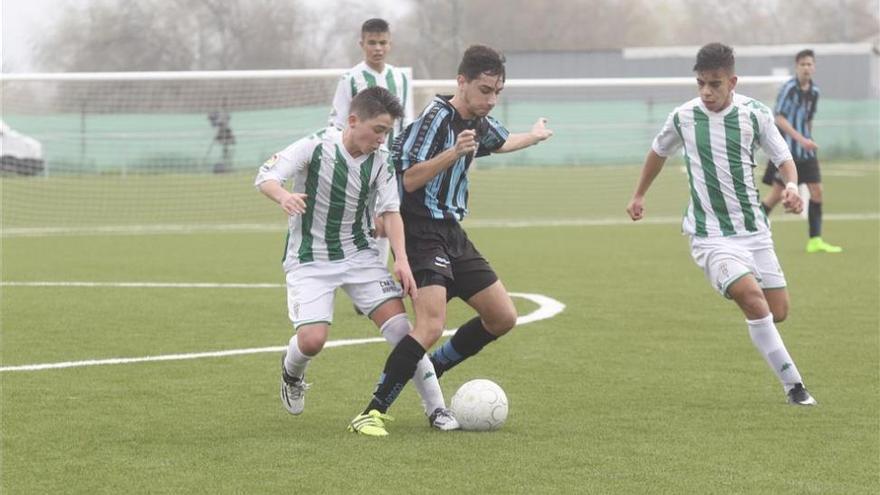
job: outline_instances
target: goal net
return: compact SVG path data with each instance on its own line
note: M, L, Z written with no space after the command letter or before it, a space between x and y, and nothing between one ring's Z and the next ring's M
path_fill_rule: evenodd
M3 75L2 82L2 118L11 129L41 144L41 166L22 170L5 166L2 180L2 228L4 234L50 233L275 229L284 222L279 209L260 196L251 185L256 169L264 160L297 139L325 126L340 70ZM485 219L558 218L573 214L563 202L536 200L557 206L511 214L510 199L538 193L552 199L568 187L567 195L589 197L618 206L634 183L633 172L623 165L640 165L653 137L673 107L695 96L694 78L643 78L635 79L510 79L493 114L513 132L526 132L538 117L548 117L555 136L545 143L519 152L480 159L473 184L480 207L473 210ZM741 77L738 90L771 105L783 77ZM419 80L413 81L415 109L421 109L435 93L452 93L455 81ZM479 174L489 176L482 185Z

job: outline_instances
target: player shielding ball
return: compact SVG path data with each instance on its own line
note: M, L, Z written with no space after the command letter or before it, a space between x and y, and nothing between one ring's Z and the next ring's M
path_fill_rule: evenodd
M350 431L375 436L386 436L387 411L410 378L417 363L441 336L446 319L446 304L449 299L459 296L479 314L462 325L450 339L430 356L438 377L512 329L516 323L516 310L505 288L488 262L471 242L460 223L468 213L468 171L476 157L519 150L548 139L553 133L545 127L546 120L540 117L529 132L512 134L499 122L488 115L496 104L505 82L504 56L488 46L474 45L467 49L458 68L456 93L451 96L437 96L395 142L393 153L401 188L401 212L406 228L406 247L420 296L413 301L416 321L413 331L398 343L387 360L372 399L363 412L351 421Z
M353 100L345 130L331 126L292 144L263 164L255 181L260 191L278 204L289 216L289 230L283 264L286 275L289 317L296 330L282 362L281 401L290 414L301 414L304 407L304 395L310 386L303 380L308 363L323 349L333 318L334 296L337 288L343 289L359 309L372 320L392 346L404 338L411 330L402 300L403 295L416 296L416 287L407 259L395 174L388 164L388 151L383 144L396 119L401 117L402 109L397 98L385 89L376 87L360 92ZM432 426L443 430L456 429L459 425L447 409L431 361L426 357L417 363L415 380ZM394 274L403 286L397 284L380 258L368 230L368 197L377 196L375 214L383 217L395 256ZM292 193L283 187L290 179L293 183Z
M766 152L786 183L781 200L786 210L797 213L803 208L797 185L797 173L789 149L776 127L771 111L759 101L733 92L737 82L734 54L731 48L719 43L711 43L699 49L695 67L700 96L674 109L653 142L633 196L627 207L628 215L636 221L645 217L645 195L669 156L681 148L688 173L690 200L682 225L683 232L689 236L692 257L718 293L736 302L745 316L752 341L781 383L790 404L809 406L817 403L805 388L799 371L785 346L775 325L787 318L789 302L785 278L775 253L769 222L761 207L753 176L755 168L752 152L758 145Z

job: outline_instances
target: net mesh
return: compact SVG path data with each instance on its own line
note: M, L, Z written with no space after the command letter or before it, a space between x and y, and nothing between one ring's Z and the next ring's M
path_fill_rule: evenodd
M3 120L12 128L40 142L43 164L29 176L6 166L2 179L2 225L4 233L227 229L284 228L283 213L251 186L257 167L271 155L326 124L333 92L342 70L205 75L160 73L133 76L79 75L14 78L4 77L2 84ZM509 80L493 114L513 132L527 131L538 117L548 117L555 136L545 143L519 152L481 158L474 173L491 175L492 185L480 194L499 204L539 192L538 202L551 204L561 175L545 171L558 166L585 180L572 195L597 197L618 192L625 197L635 180L634 172L619 173L619 165L640 165L652 139L673 107L696 95L692 78L647 80ZM455 88L447 81L414 81L414 106L420 110L435 93L451 93ZM780 82L768 77L750 83L746 77L738 89L771 105ZM535 216L550 219L565 217L567 212L548 208ZM492 173L503 166L523 169L519 174ZM480 188L478 177L472 187Z

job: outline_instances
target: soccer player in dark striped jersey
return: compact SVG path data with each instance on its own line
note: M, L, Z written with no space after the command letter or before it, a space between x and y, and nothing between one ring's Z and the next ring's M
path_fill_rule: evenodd
M769 222L762 212L753 176L755 147L761 146L787 183L782 200L787 211L798 213L804 208L796 186L797 172L789 150L776 127L770 109L756 100L734 92L737 81L733 49L720 43L710 43L699 50L694 68L700 95L673 110L648 152L642 172L627 211L633 221L641 220L645 214L645 195L669 156L681 148L688 174L690 199L682 225L682 232L689 236L692 258L719 294L736 302L744 315L752 342L779 380L791 405L813 406L817 403L804 386L800 374L775 325L788 317L789 299L785 278L775 252Z
M774 112L776 125L782 133L792 153L798 173L799 183L806 183L810 195L807 211L809 230L809 238L806 248L807 253L825 252L830 253L841 253L842 248L826 243L822 238L822 217L823 191L817 153L819 146L812 138L812 125L819 98L819 89L812 80L815 70L815 56L812 50L806 49L795 54L796 76L784 84L779 92ZM781 201L784 185L775 168L769 164L762 180L766 184L772 186L772 190L761 203L768 214Z
M411 376L419 359L440 338L446 319L446 302L458 296L477 311L478 316L463 324L450 339L430 356L438 377L513 328L517 318L516 310L505 288L487 261L471 242L459 223L468 213L468 171L477 156L514 151L537 144L553 135L541 117L527 133L511 134L500 122L489 116L505 84L505 59L498 51L487 46L473 45L466 50L458 69L457 88L454 96L437 96L395 142L392 158L397 171L401 193L401 213L405 226L407 253L418 290L418 297L414 298L415 324L412 332L400 342L389 357L372 400L363 413L353 420L350 429L362 433L382 435L384 414Z

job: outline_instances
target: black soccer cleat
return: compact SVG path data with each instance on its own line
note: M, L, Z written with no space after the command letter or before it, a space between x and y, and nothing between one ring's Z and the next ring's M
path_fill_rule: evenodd
M787 393L788 403L792 405L807 406L813 406L818 404L816 400L811 395L803 385L802 383L798 383Z

